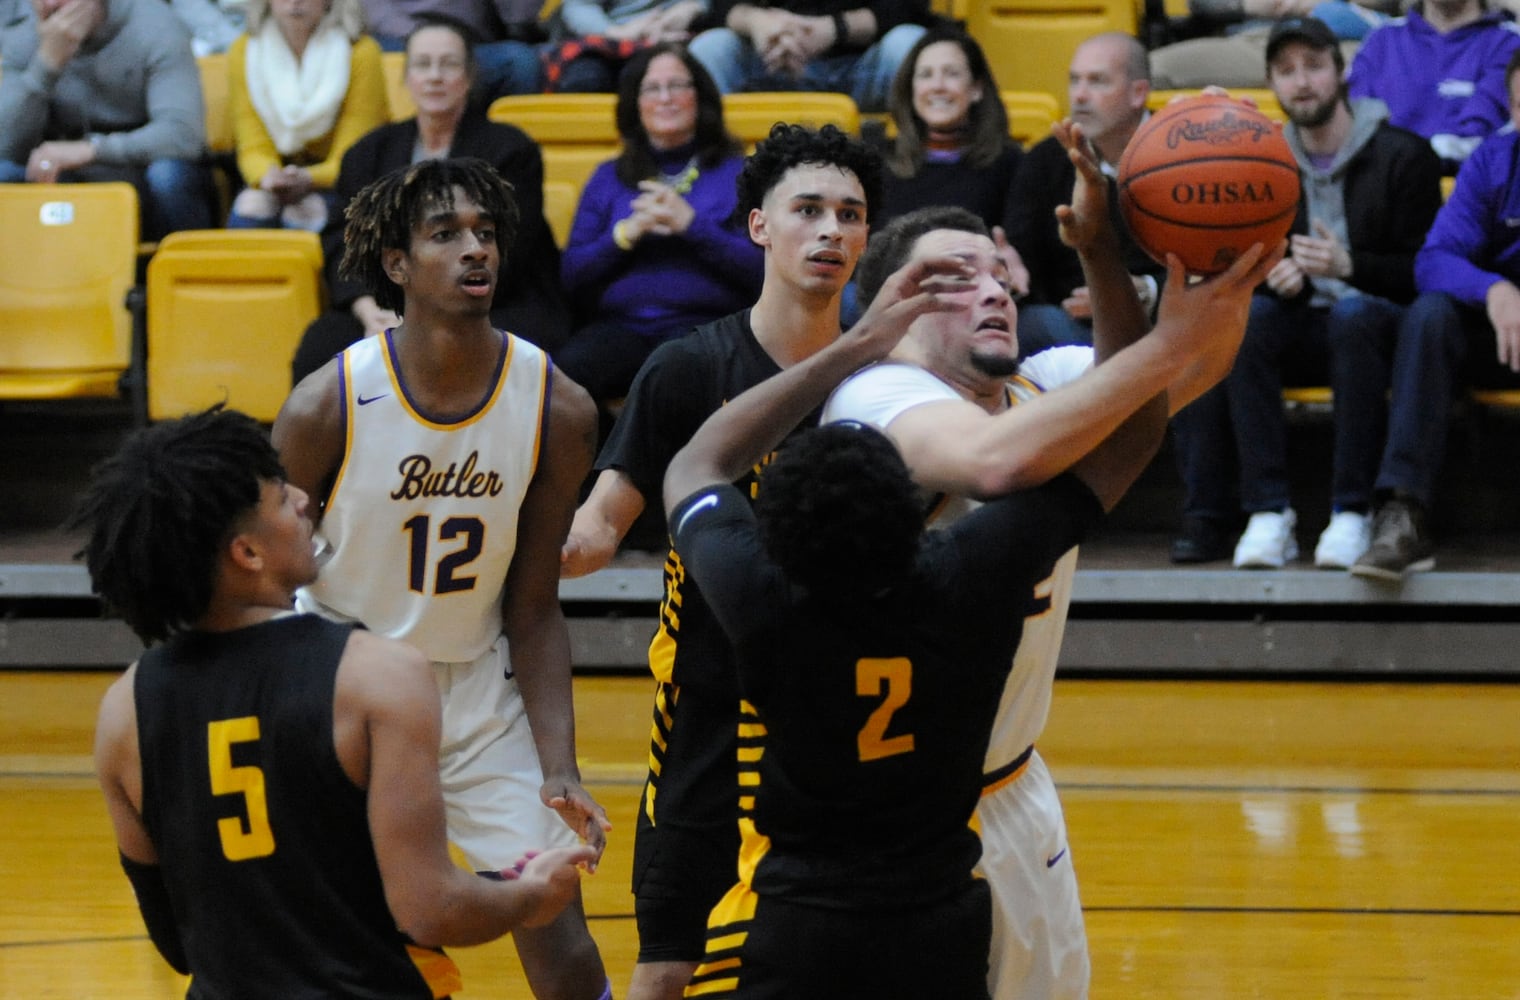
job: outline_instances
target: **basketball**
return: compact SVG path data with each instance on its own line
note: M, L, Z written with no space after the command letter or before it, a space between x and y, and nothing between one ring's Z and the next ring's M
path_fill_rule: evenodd
M1301 197L1298 165L1278 125L1243 102L1222 96L1200 95L1171 102L1144 122L1126 147L1118 168L1119 205L1132 236L1145 252L1161 263L1168 251L1177 255L1190 274L1220 273L1257 241L1270 250L1288 234Z

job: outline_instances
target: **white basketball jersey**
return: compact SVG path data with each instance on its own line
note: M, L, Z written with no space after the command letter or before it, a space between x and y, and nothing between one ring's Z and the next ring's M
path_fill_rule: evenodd
M1005 766L1036 741L1045 726L1052 698L1052 687L1069 608L1078 551L1075 546L1058 560L1050 577L1040 584L1036 597L1049 599L1048 609L1028 617L1000 702L984 764L987 773ZM859 371L838 388L824 408L823 423L853 418L886 431L892 419L918 404L962 397L926 370L888 362ZM1009 403L1013 405L1078 378L1094 363L1091 347L1057 347L1028 358L1009 382ZM976 505L976 501L958 496L944 498L931 515L931 523L947 524Z
M444 422L420 412L406 390L388 333L352 344L340 357L340 381L346 436L344 456L317 534L318 581L297 593L297 608L340 620L361 622L374 632L413 643L435 662L470 662L486 652L501 634L504 582L515 550L519 509L535 470L548 410L548 356L536 346L506 333L493 386L473 413Z

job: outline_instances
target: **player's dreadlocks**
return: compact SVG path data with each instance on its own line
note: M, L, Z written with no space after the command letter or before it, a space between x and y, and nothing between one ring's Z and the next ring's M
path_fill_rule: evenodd
M389 173L361 189L347 207L343 257L340 266L340 276L360 283L374 296L379 307L402 314L404 303L403 291L384 273L383 252L388 249L410 250L413 227L435 208L452 209L456 186L494 220L497 246L504 261L513 242L520 216L510 185L486 161L470 158L447 160L427 160Z
M923 505L898 449L879 431L852 421L810 429L786 444L765 469L754 505L763 546L789 578L822 600L868 596L904 581L913 567L923 526Z
M262 481L284 479L284 470L261 425L247 415L218 406L206 411L136 431L117 452L94 468L90 484L69 526L88 528L89 536L82 551L95 590L146 643L162 639L193 624L208 611L221 549L260 502Z

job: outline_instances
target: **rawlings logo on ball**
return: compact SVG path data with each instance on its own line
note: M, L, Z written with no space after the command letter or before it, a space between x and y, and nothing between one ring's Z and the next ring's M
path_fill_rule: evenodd
M1167 135L1166 144L1168 148L1175 149L1183 142L1202 142L1212 145L1236 144L1245 136L1251 142L1257 142L1266 136L1274 134L1275 130L1271 123L1264 120L1243 118L1231 112L1225 112L1221 117L1203 121L1195 121L1189 118L1171 126Z

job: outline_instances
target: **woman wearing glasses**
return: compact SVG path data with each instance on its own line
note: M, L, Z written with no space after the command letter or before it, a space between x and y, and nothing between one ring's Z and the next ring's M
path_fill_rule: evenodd
M764 255L749 239L743 220L731 219L736 205L735 180L744 160L737 143L725 130L721 97L707 72L678 44L660 44L635 55L621 73L616 118L624 149L617 158L600 165L584 187L564 255L562 272L565 291L578 307L576 334L555 357L560 366L600 402L623 396L644 360L660 342L752 304L760 291Z

